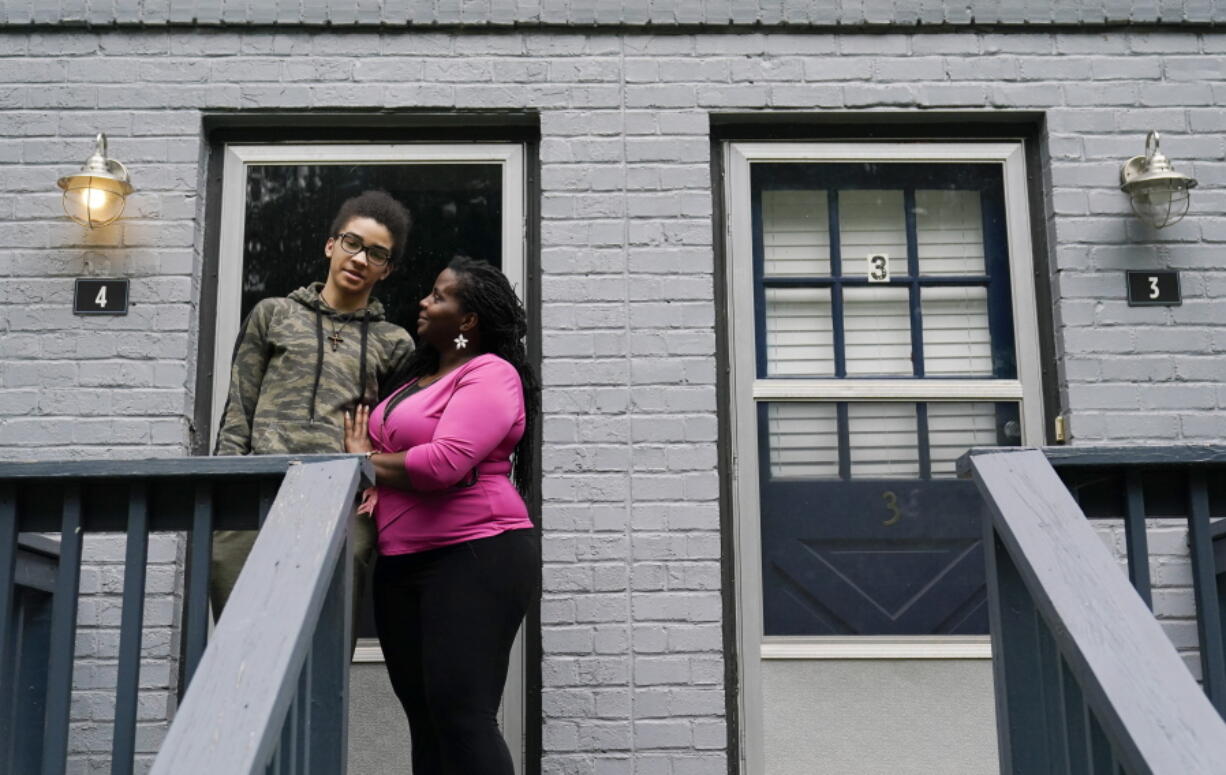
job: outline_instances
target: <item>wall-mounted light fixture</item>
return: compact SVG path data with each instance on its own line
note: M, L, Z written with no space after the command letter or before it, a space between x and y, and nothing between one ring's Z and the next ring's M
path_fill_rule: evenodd
M105 134L99 133L96 138L96 149L78 173L58 179L58 186L64 190L63 205L66 213L75 221L92 229L112 223L122 214L126 203L126 197L133 191L126 168L118 161L107 158L107 142Z
M1189 190L1197 186L1195 179L1174 171L1169 161L1159 150L1159 134L1152 130L1147 137L1145 155L1132 157L1122 167L1120 177L1122 190L1129 195L1134 213L1142 220L1155 228L1161 228L1176 223L1186 215L1190 204Z

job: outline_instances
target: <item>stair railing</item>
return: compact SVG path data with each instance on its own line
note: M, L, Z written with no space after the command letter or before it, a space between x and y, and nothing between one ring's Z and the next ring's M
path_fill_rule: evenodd
M986 502L985 543L1001 773L1169 773L1175 775L1222 772L1226 764L1226 725L1179 657L1172 644L1091 526L1041 450L982 450L963 457L963 468L971 472Z
M67 767L79 585L84 535L93 532L127 532L111 771L115 775L131 775L136 765L137 704L149 535L156 531L183 531L191 534L182 618L184 696L152 768L154 773L344 773L346 763L351 561L346 547L355 491L372 478L369 465L356 456L315 455L192 458L131 461L66 461L0 464L0 741L0 773L63 775ZM42 573L46 631L37 667L45 677L37 720L19 694L21 656L36 650L18 610L26 581L18 577L18 537L22 533L59 533L58 567ZM212 532L217 529L254 529L263 527L210 640L208 590ZM28 721L35 723L42 737L13 734Z
M1129 579L1147 606L1153 609L1146 519L1178 519L1186 525L1189 569L1196 612L1197 644L1202 685L1211 702L1226 719L1226 519L1213 520L1211 516L1226 517L1226 448L1218 445L1157 445L1149 446L1090 446L1045 448L1043 452L1088 518L1115 517L1122 518Z

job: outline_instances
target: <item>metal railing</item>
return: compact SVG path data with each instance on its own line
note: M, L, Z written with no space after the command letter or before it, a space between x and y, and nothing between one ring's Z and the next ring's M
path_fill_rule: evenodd
M191 534L182 620L186 692L152 768L154 773L344 773L345 760L351 573L346 545L354 495L360 483L371 480L370 466L354 456L260 456L128 461L75 461L40 463L0 463L0 742L0 773L62 775L66 769L83 536L91 532L127 532L111 773L126 775L133 772L148 541L151 532L184 531ZM54 573L42 651L34 669L23 665L37 647L19 615L18 535L25 533L59 533L59 561ZM208 581L213 530L262 529L209 644ZM22 671L43 670L42 708L19 701L17 685ZM42 738L16 740L19 728L34 723Z
M962 470L972 473L986 503L985 542L1001 771L1005 773L1219 773L1226 767L1226 725L1182 661L1167 636L1094 531L1066 485L1040 450L976 450L962 458ZM1199 505L1204 491L1193 476L1190 511L1208 527L1208 508ZM1143 520L1131 528L1129 544L1136 564L1145 562L1138 532L1145 533Z

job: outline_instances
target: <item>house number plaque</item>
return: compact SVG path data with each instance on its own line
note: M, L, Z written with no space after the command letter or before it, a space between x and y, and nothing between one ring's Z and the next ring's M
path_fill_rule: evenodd
M129 279L92 279L77 278L75 286L73 313L83 315L126 315L128 311Z
M1178 271L1127 271L1127 297L1129 306L1154 306L1158 305L1177 306L1182 304Z

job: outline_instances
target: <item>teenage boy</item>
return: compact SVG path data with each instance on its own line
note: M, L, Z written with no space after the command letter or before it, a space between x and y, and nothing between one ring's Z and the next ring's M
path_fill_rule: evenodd
M376 283L388 276L404 251L411 220L405 207L383 191L367 191L342 203L323 248L329 264L326 281L301 288L282 298L266 298L257 303L242 325L233 359L230 385L215 450L216 455L344 453L343 416L358 404L375 405L381 383L402 365L414 348L406 330L384 320L382 305L370 296ZM210 595L215 614L220 615L255 540L256 531L218 531L214 534ZM367 515L355 515L351 539L354 558L354 614L375 543L373 520Z

